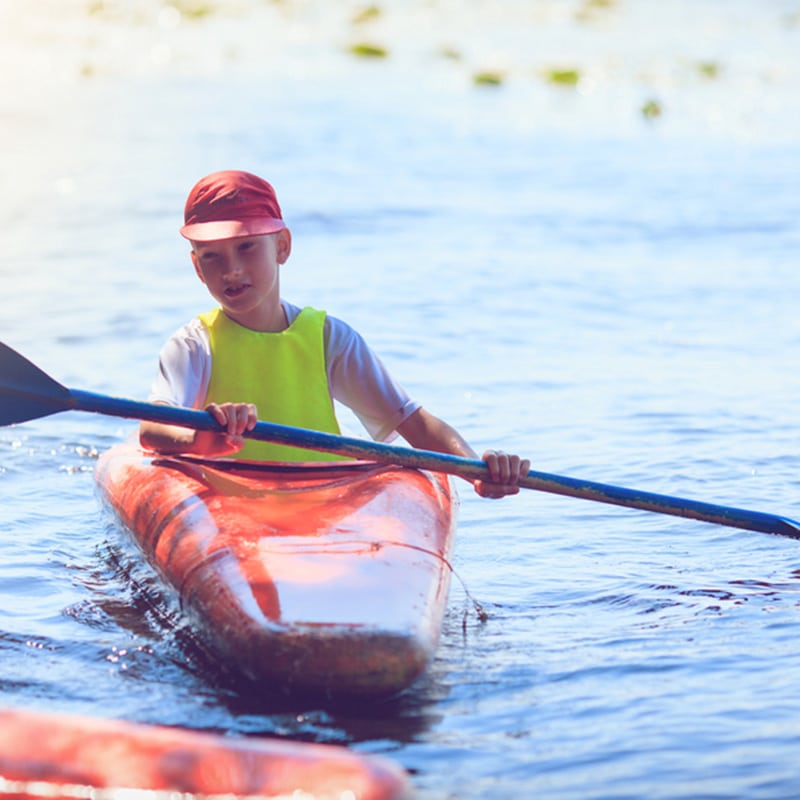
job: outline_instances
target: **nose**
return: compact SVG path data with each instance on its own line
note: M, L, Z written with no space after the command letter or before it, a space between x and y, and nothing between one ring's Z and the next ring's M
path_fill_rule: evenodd
M223 273L225 279L230 280L239 277L242 273L242 265L239 259L236 255L234 255L226 259L225 265Z

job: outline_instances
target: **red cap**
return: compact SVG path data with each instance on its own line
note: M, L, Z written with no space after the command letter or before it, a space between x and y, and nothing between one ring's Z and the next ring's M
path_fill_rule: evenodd
M244 171L228 170L210 174L196 183L188 196L185 208L185 224L180 230L181 235L190 240L202 242L274 233L286 227L281 212L274 189L269 183L255 175Z

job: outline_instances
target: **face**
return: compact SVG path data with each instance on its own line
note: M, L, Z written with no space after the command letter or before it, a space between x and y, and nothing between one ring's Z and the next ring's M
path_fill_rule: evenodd
M229 317L240 324L255 330L274 330L283 317L280 305L279 266L287 260L291 247L291 239L288 229L274 234L204 242L193 242L191 255L197 274Z

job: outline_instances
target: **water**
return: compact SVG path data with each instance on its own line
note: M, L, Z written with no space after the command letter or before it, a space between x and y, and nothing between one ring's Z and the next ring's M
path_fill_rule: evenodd
M383 17L356 25L356 5L242 3L190 20L161 3L50 3L36 15L23 3L2 2L2 252L0 337L69 387L144 398L162 341L179 324L210 304L176 232L186 192L198 176L222 167L248 168L273 180L296 239L282 279L286 298L327 308L359 328L412 393L459 428L477 449L497 445L526 454L544 471L798 518L798 201L798 6L788 2L574 4L565 2L385 4ZM431 669L407 695L391 703L346 707L267 701L236 691L208 658L95 497L93 471L96 455L135 429L132 422L69 412L0 431L0 703L207 729L337 743L393 758L409 770L420 798L788 798L800 795L795 756L800 734L800 545L792 540L531 492L499 502L482 501L463 486L455 568L491 617L481 625L460 582L454 580L441 645ZM575 89L548 85L539 72L553 65L579 65L583 76ZM343 51L355 39L383 42L391 51L387 60L361 61ZM503 71L501 87L473 87L471 75L482 68ZM646 100L658 100L664 113L649 122L639 113ZM700 62L719 66L710 79L696 67Z

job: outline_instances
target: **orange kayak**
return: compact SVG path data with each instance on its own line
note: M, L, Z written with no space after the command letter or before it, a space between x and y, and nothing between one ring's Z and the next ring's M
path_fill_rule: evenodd
M355 754L340 746L291 742L275 739L230 737L179 729L68 715L0 709L0 798L45 798L60 800L88 797L109 800L167 800L177 797L274 798L306 798L310 800L396 800L412 796L406 772L386 758Z
M360 462L329 462L310 465L268 464L153 456L128 443L115 446L100 457L96 474L102 495L165 581L176 593L198 634L224 662L248 678L268 687L363 695L386 695L404 690L423 672L436 650L450 583L449 558L455 534L454 493L445 474Z

